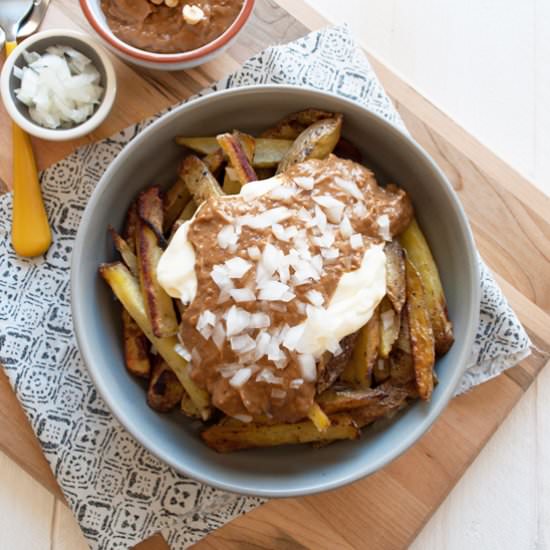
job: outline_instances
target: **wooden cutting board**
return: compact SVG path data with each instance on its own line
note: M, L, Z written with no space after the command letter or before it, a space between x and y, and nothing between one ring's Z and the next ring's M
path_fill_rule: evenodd
M379 473L344 488L317 496L273 501L219 529L196 545L197 549L288 548L343 549L368 547L379 549L406 548L446 496L547 362L550 343L550 199L484 147L377 60L369 56L377 73L415 139L429 152L447 175L458 193L470 219L479 249L529 333L538 350L519 366L454 400L427 434L408 452ZM112 114L104 125L85 139L68 143L34 142L39 167L43 169L67 155L79 145L103 138L196 92L235 69L248 57L270 44L290 41L327 23L300 0L259 0L252 21L234 46L214 62L186 72L160 73L131 68L115 60L120 92ZM2 373L0 377L0 450L17 462L53 495L61 506L63 497L24 414ZM90 31L75 0L53 0L42 28L79 28ZM0 114L0 179L9 187L11 175L11 144L7 114L2 110ZM144 549L168 548L160 535L137 546Z

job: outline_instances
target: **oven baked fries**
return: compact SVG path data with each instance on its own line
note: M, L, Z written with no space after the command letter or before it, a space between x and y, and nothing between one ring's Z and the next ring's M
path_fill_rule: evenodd
M436 384L435 359L447 352L453 342L452 325L448 317L445 297L437 268L427 242L412 213L391 235L389 221L378 217L385 269L385 293L372 307L365 325L341 338L337 345L314 357L299 360L302 374L315 370L315 383L298 377L282 390L284 368L289 359L283 361L279 351L270 349L268 359L278 365L271 374L261 370L265 362L254 368L239 368L239 363L215 366L222 374L223 391L210 392L191 369L214 349L205 347L212 339L222 354L225 337L231 338L231 349L247 345L246 352L254 354L263 345L259 330L255 339L243 336L234 325L253 318L246 312L230 319L231 311L227 310L222 324L209 310L192 318L202 338L192 352L187 351L184 329L189 323L188 313L193 306L168 295L158 281L156 270L159 259L183 223L192 228L202 209L211 208L212 203L234 200L243 186L258 180L286 178L304 163L344 158L358 164L362 156L356 146L342 138L343 115L312 108L289 115L256 137L234 129L216 136L178 136L175 141L186 150L175 183L164 194L155 186L144 191L130 207L122 237L113 227L108 230L122 261L101 265L99 271L121 304L126 369L131 373L147 380L146 403L161 414L178 410L188 417L208 422L201 431L201 439L215 451L224 453L243 449L305 443L318 447L338 440L357 439L365 426L396 414L415 399L429 400ZM310 383L309 404L302 415L290 421L264 410L241 414L226 413L215 399L253 380L276 401ZM251 277L247 288L237 289L234 282L251 268L236 251L231 231L226 244L219 233L218 241L239 273L228 282L218 273L218 279L228 288L218 304L232 299L232 311L251 301ZM322 227L341 219L345 203L324 198L315 209L315 222ZM354 243L349 253L364 240L347 220L336 227ZM311 305L324 304L324 295L309 292L301 296L303 312ZM293 238L278 221L271 221L273 235L284 243ZM331 240L317 245L328 263L336 258ZM354 184L339 182L341 189L352 196L360 191ZM292 299L280 297L277 311L286 314ZM247 249L251 258L261 256L262 241ZM394 199L407 195L393 184L386 188ZM297 276L298 268L280 274L286 280ZM269 326L264 314L257 318L261 326ZM273 270L281 269L280 260L273 262ZM294 199L289 195L282 198L290 205ZM307 177L301 177L303 186L309 185ZM365 219L369 214L365 209L360 215Z

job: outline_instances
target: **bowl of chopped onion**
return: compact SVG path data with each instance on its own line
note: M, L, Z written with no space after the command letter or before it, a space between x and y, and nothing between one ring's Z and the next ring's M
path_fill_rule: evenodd
M111 110L116 94L116 75L110 59L100 45L83 33L58 29L37 33L18 45L5 62L0 77L0 91L5 108L14 122L28 133L39 138L52 141L63 141L83 137L98 127L105 119Z

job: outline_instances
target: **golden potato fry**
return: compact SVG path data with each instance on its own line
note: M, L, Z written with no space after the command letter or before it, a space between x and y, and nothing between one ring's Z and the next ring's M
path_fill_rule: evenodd
M252 157L252 165L255 169L262 168L273 168L277 166L291 147L294 139L285 139L257 138L255 141L255 151ZM207 137L205 138L177 138L176 141L181 145L185 145L196 152L207 155L202 159L214 174L224 161L223 154L215 137Z
M212 174L218 179L220 175L222 167L225 161L224 155L222 150L218 146L218 149L210 153L203 157L203 161Z
M163 200L164 217L163 218L163 229L165 233L170 229L177 218L191 198L191 195L183 179L178 178L176 182L171 186L165 194Z
M147 391L147 402L150 407L158 412L164 413L169 412L176 408L181 401L184 391L183 387L174 373L161 358L155 357L152 372Z
M399 336L400 326L400 315L395 312L387 296L382 301L380 305L380 341L379 352L380 358L385 359L389 356L393 346Z
M395 344L395 348L400 350L408 354L411 354L410 335L408 317L406 313L404 308L401 314L401 323L398 338Z
M138 271L137 260L135 253L131 250L130 246L116 231L111 225L107 228L109 232L116 250L118 251L122 259L133 275L136 276L138 275Z
M395 311L399 314L401 311L405 302L406 296L405 258L404 252L401 246L397 240L393 240L385 245L386 263L386 273L387 295Z
M313 423L309 420L293 424L258 425L254 424L226 425L215 425L203 431L201 436L207 445L218 452L224 453L249 448L274 446L346 439L356 439L360 436L360 432L348 414L339 414L330 418L332 424L324 431L319 431Z
M334 355L328 351L323 354L319 359L317 363L317 379L316 390L318 394L322 393L333 385L336 381L348 369L352 370L350 374L353 383L356 379L355 372L355 367L352 363L350 367L351 360L359 335L360 331L356 331L340 340L341 353Z
M127 370L133 375L144 378L148 378L151 371L151 365L148 351L150 346L146 337L136 323L130 316L125 309L122 309L122 325L125 363Z
M184 389L180 404L181 411L185 416L196 419L201 419L201 415L199 410L193 402L192 400Z
M256 146L256 139L252 136L238 130L233 130L232 134L240 143L243 150L249 163L252 165L255 154Z
M291 140L295 139L308 127L321 120L334 117L335 113L314 109L307 109L289 115L285 117L272 127L262 132L260 138L271 138Z
M408 384L415 381L415 370L412 355L396 347L392 352L390 356L390 363L391 367L390 372L391 384L400 385Z
M135 255L136 252L136 239L138 219L139 219L137 205L137 201L134 201L129 208L127 213L123 231L123 237L130 249Z
M437 266L434 260L428 244L416 220L414 219L400 237L401 244L405 248L408 257L420 275L424 286L425 298L431 321L435 342L436 355L443 355L449 350L454 340L452 324L448 317L446 301Z
M375 404L379 402L387 396L387 392L376 388L356 389L358 388L331 388L319 395L317 398L318 403L325 413L331 414L348 411L352 409L360 408Z
M183 160L180 166L180 176L185 182L196 204L199 205L204 201L212 197L216 197L224 195L224 194L218 182L208 169L202 160L192 154Z
M227 166L225 170L224 180L223 185L223 189L224 193L229 194L238 194L242 186L238 179L235 169L229 166Z
M331 423L329 418L317 403L313 403L308 412L308 417L319 431L322 432L326 431L330 427Z
M178 324L172 299L168 295L161 286L157 279L156 268L162 252L159 243L157 234L152 230L152 226L162 227L162 205L157 188L153 187L140 195L138 202L138 210L140 214L137 235L137 261L140 285L147 313L150 320L153 332L158 337L165 337L177 334ZM142 214L149 215L149 222L144 218Z
M169 243L176 232L183 223L191 219L196 211L198 207L194 200L192 198L187 204L176 221L173 223L168 240Z
M373 367L372 374L374 382L378 385L384 382L389 379L390 375L390 370L391 366L388 359L384 359L378 358Z
M201 412L201 417L205 420L210 417L209 397L206 391L198 387L189 375L186 361L175 351L178 342L176 337L159 338L154 335L151 324L145 309L145 304L138 283L121 261L109 264L102 264L99 269L101 275L111 288L115 296L144 333L160 355L174 372L194 403Z
M256 174L250 162L249 157L251 142L247 140L245 145L237 135L227 133L218 135L216 139L227 157L231 166L235 171L238 180L242 185L248 182L257 180Z
M409 399L416 397L414 386L398 387L385 383L380 386L376 389L387 394L379 400L374 400L365 407L350 410L349 414L357 425L362 428L380 419L391 417L404 407Z
M378 357L380 337L380 325L379 308L376 308L370 320L360 331L359 336L354 349L350 363L347 365L342 377L346 381L359 384L363 388L369 388L372 384L372 373Z
M406 261L407 293L406 312L408 319L412 355L417 387L420 398L424 400L429 400L433 390L433 369L435 361L434 338L428 310L425 299L423 284L419 274L412 263L408 260Z
M163 206L159 187L153 186L142 192L138 197L137 201L138 217L138 221L136 233L136 252L138 252L137 241L139 238L140 225L144 224L150 228L156 236L160 246L165 246L166 243L164 238L163 223Z
M277 169L277 173L281 173L287 170L291 166L302 162L309 159L322 159L326 158L331 154L339 140L340 136L343 118L341 114L336 117L322 120L313 124L304 130L296 139L293 144L279 164Z

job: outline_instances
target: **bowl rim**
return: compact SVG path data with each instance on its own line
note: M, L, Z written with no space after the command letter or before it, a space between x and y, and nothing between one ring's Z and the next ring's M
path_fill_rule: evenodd
M478 324L481 291L477 254L472 233L463 207L449 181L434 161L422 147L408 135L378 115L360 104L330 92L290 85L253 85L228 89L187 102L165 114L145 129L129 143L109 166L96 186L83 214L74 245L71 263L71 307L76 340L86 366L96 387L114 416L145 448L162 461L183 474L208 485L230 492L252 496L272 498L287 498L314 494L339 488L374 473L400 456L419 440L422 435L428 431L452 398L464 372L470 363L470 356ZM466 335L450 382L439 398L416 428L405 435L398 446L376 460L350 474L342 474L317 480L308 486L295 489L287 487L274 490L266 490L249 483L235 483L230 480L213 479L199 468L191 468L175 460L166 452L142 436L138 423L130 418L111 396L108 387L102 383L100 371L95 369L93 349L86 340L85 320L81 308L77 306L79 296L85 293L80 287L80 269L84 264L82 260L86 250L84 237L93 221L95 208L108 185L111 177L140 144L149 139L150 134L184 112L193 109L199 109L212 100L220 100L229 95L250 93L255 94L286 93L310 93L320 100L324 97L337 100L363 110L384 126L396 142L411 148L430 165L449 199L467 244L465 252L469 269L468 278L473 290L469 300L472 305L467 324Z
M163 64L171 64L189 62L208 56L228 45L232 40L243 28L252 13L256 0L243 0L243 6L238 16L222 34L210 42L196 49L174 54L150 52L132 46L116 37L112 31L105 29L105 25L96 17L90 6L93 0L79 0L80 6L88 22L97 34L113 48L135 60Z
M5 107L12 120L21 128L30 134L39 138L51 141L64 141L79 138L88 134L98 127L106 118L111 111L117 92L116 72L108 55L99 42L83 32L65 29L51 29L36 33L20 43L6 59L0 75L0 92ZM106 80L104 94L97 110L84 122L73 127L65 129L52 129L43 127L21 114L17 107L11 92L10 79L14 66L23 50L27 50L39 41L57 36L62 45L64 39L71 38L92 48L97 54L105 72Z

